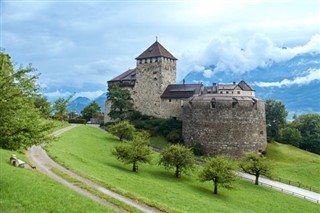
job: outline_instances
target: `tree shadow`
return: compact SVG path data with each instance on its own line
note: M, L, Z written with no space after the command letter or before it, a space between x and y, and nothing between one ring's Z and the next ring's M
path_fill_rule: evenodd
M221 192L221 187L218 188L218 194L214 194L213 190L213 186L210 188L203 186L199 186L191 184L186 184L186 187L189 187L191 190L200 194L207 197L213 197L211 198L224 201L228 201L229 199L230 198L223 193L225 192ZM220 188L220 192L219 190Z

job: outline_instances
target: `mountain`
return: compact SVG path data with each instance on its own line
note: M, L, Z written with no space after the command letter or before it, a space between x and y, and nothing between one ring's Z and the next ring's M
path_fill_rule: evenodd
M103 93L103 94L93 100L88 99L90 98L84 97L78 97L71 101L70 101L68 105L67 105L69 113L70 112L77 112L79 115L83 108L92 102L95 101L97 102L101 109L101 112L104 112L105 109L106 93Z
M256 96L262 99L274 99L283 102L290 114L289 118L294 113L299 114L313 112L320 113L320 53L307 53L305 54L300 54L289 60L280 62L271 62L266 66L257 68L244 73L233 73L229 71L224 71L215 73L209 78L205 71L191 71L185 78L186 83L202 82L207 85L214 83L224 83L239 82L240 80L244 80L250 84L256 91ZM215 71L215 64L207 67L206 69Z

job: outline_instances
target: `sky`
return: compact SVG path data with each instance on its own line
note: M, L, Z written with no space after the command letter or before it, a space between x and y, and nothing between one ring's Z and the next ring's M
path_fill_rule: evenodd
M202 71L209 78L220 70L229 70L233 72L247 72L259 66L264 66L269 60L278 61L288 60L298 54L313 51L320 51L320 0L265 1L250 0L229 0L220 1L200 0L152 1L148 0L130 1L119 0L115 1L68 1L64 0L48 1L44 0L38 1L0 0L1 11L0 48L10 55L17 66L21 64L25 66L31 63L41 75L39 81L45 95L50 99L60 97L64 97L76 91L76 96L85 96L93 99L107 90L106 82L130 68L135 68L136 64L135 58L155 42L156 38L164 46L177 58L177 81L181 81L190 71ZM316 78L320 78L320 71L316 70L309 74ZM214 71L205 67L213 64L217 65ZM283 85L289 82L276 82Z

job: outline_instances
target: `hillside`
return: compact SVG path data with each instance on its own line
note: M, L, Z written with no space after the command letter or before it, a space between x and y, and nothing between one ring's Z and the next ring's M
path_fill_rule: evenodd
M67 132L61 136L57 142L51 143L48 149L50 156L54 156L54 159L72 170L101 184L106 187L130 197L161 208L171 212L248 212L249 209L252 212L316 212L320 209L317 204L260 186L256 186L249 182L239 180L234 189L230 191L219 187L220 195L213 195L211 182L201 183L197 180L196 172L182 175L182 179L176 179L173 175L173 170L166 171L164 168L157 165L158 154L154 153L153 157L154 161L151 165L143 164L139 165L139 173L131 173L131 165L125 165L117 160L111 153L115 145L120 143L118 139L106 132L87 126L81 126Z
M305 54L298 55L288 61L276 62L272 61L268 64L250 71L243 73L237 73L226 70L215 72L215 65L210 66L201 71L192 71L185 77L186 83L202 82L205 84L209 85L213 83L225 83L238 82L243 79L253 86L256 91L257 97L264 99L274 99L282 101L286 106L286 108L291 114L296 113L320 112L320 96L318 88L320 88L319 69L320 71L320 53L307 53Z
M94 101L97 102L101 109L101 112L104 112L105 110L106 93L103 93L103 94L93 100L88 99L90 98L84 97L78 97L70 101L68 105L67 105L69 113L70 112L77 112L79 115L83 108L89 104Z

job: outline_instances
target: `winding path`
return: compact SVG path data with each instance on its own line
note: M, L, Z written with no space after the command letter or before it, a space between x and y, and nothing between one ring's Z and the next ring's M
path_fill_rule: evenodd
M107 189L95 183L72 172L63 167L54 161L49 157L45 151L42 146L33 146L27 150L27 155L31 161L36 167L47 175L66 186L79 193L103 205L113 209L119 212L128 212L121 208L93 194L66 180L52 172L49 168L55 168L64 173L79 181L88 185L92 188L106 195L114 198L143 212L154 213L161 213L159 210L123 196ZM78 125L73 125L57 131L51 134L51 136L57 136L71 129L76 127Z

